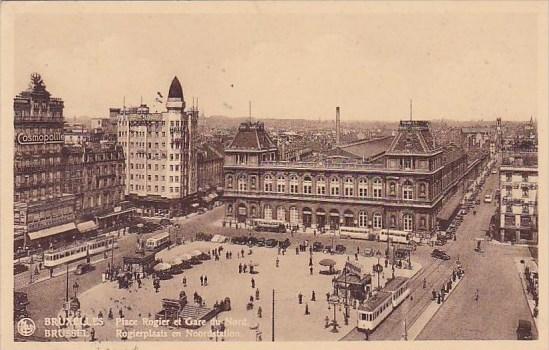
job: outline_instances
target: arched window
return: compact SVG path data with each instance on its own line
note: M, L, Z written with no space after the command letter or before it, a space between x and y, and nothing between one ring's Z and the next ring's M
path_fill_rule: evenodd
M228 175L226 180L226 184L228 189L232 189L233 187L233 177L230 175Z
M382 187L383 189L382 181L380 178L376 178L373 182L373 197L376 198L382 198Z
M325 195L326 193L326 185L325 178L323 177L319 177L316 183L316 186L317 194L321 195Z
M359 197L364 198L366 198L368 195L368 183L367 179L363 178L359 179L358 190Z
M240 175L238 179L238 190L241 191L246 191L247 189L247 179L245 175Z
M382 215L379 213L377 213L373 215L373 228L378 229L379 229L383 228L382 221Z
M345 179L344 188L344 196L346 197L350 197L354 196L354 183L353 178L348 177L348 178Z
M291 175L290 178L290 193L298 193L298 179L296 175Z
M366 211L360 211L358 217L358 226L361 227L367 227L368 225L368 216Z
M272 207L269 205L265 205L264 208L264 219L267 220L272 220Z
M283 175L279 175L277 179L277 192L282 193L286 192L285 191L285 188L286 180L284 176Z
M277 208L277 220L284 221L286 221L286 212L284 207L281 206Z
M330 192L332 196L339 196L340 192L340 189L339 178L335 177L332 177L330 183Z
M406 181L403 186L403 199L406 200L412 200L413 198L413 186L411 182L410 181Z
M310 176L305 176L303 179L303 193L306 194L312 194L312 180Z
M403 230L406 231L412 231L413 229L413 216L410 214L405 214L403 218Z
M291 207L289 212L290 216L290 224L295 225L299 224L298 223L299 217L298 211L296 207Z
M272 192L273 190L273 179L271 175L265 175L264 180L264 191L267 192Z

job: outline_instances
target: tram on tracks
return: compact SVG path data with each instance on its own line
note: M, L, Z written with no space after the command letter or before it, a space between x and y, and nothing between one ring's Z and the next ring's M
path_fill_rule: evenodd
M44 267L51 268L67 263L69 263L94 255L105 252L118 247L117 239L113 237L102 236L97 238L86 241L82 241L74 243L72 245L44 252L44 257L43 261Z
M371 332L389 316L392 311L396 308L409 296L410 292L408 286L409 278L398 276L391 280L378 292L364 303L360 305L357 311L358 315L357 320L357 329Z

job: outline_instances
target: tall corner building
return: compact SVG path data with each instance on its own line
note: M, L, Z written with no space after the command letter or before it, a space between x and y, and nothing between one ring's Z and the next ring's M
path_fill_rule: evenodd
M117 110L117 139L119 144L123 146L126 162L126 186L125 191L128 199L134 203L138 211L147 216L174 216L186 214L196 198L198 188L197 175L197 157L196 159L198 110L194 108L187 110L181 85L177 77L174 77L169 88L166 104L166 111L158 113L151 113L146 105L127 109ZM110 109L112 114L115 109Z
M52 97L39 74L33 73L31 77L31 81L28 89L18 94L14 99L14 129L15 133L14 148L14 248L26 246L28 240L39 241L43 238L72 231L76 228L75 224L74 195L63 192L64 167L63 158L64 136L64 121L63 112L64 104L62 99Z

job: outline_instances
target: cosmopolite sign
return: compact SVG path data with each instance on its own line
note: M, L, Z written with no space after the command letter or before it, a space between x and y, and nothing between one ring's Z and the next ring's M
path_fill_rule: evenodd
M45 144L64 143L64 139L61 133L50 134L28 135L20 132L17 136L17 142L20 144Z

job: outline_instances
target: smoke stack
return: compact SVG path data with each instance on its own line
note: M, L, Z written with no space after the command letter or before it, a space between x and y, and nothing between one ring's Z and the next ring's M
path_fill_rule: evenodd
M340 121L340 108L338 105L336 108L336 145L340 145L341 138Z

